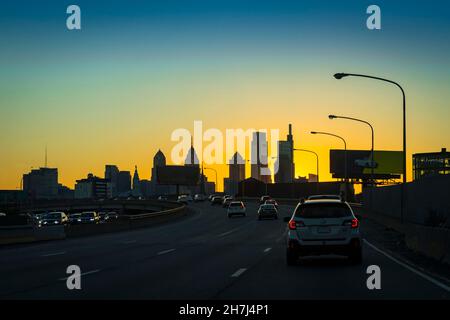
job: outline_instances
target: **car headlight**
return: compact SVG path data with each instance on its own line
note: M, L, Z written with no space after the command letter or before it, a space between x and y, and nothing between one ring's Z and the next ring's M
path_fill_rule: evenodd
M81 218L78 218L77 221L80 222L82 221Z

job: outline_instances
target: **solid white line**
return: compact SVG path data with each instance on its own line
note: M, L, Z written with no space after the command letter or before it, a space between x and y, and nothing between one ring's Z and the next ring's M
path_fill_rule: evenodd
M101 271L101 269L97 269L95 270L94 270L83 273L80 274L80 277L83 276L96 273ZM64 281L68 279L68 277L63 278L59 279L60 281Z
M387 253L378 248L374 245L369 242L365 239L362 240L370 247L381 254L382 254L391 260L400 265L419 276L426 280L447 291L450 292L450 287L425 274L404 263L393 257Z
M174 251L177 249L167 249L169 250L165 250L157 253L157 255L161 255L169 253Z
M63 252L58 252L46 254L40 255L43 257L48 257L53 256L62 255L66 253L65 251L61 251Z
M235 273L230 276L232 277L238 277L242 274L247 270L246 268L242 268L238 270L235 272Z
M270 252L269 251L273 248L268 247L270 248L266 248L264 251L264 253Z

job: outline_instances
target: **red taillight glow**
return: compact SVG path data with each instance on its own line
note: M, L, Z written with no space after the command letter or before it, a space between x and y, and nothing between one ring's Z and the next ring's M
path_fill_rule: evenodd
M352 219L351 224L351 228L358 228L359 224L359 223L358 219Z
M295 230L297 227L297 225L295 221L294 220L290 220L288 224L290 230Z

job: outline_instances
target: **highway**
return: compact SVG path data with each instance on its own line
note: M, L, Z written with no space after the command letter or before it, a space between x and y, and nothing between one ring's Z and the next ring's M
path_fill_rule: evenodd
M450 289L440 282L392 258L366 238L364 243L363 264L351 266L344 257L324 257L303 259L297 266L287 267L285 260L285 234L286 226L282 218L291 214L292 207L280 205L280 220L256 220L257 204L247 204L247 217L227 219L225 208L212 206L207 202L190 205L193 213L185 218L154 227L111 234L0 248L0 299L450 299ZM68 290L66 286L66 268L70 265L77 265L82 269L81 290ZM378 265L381 269L381 290L369 290L366 285L367 278L366 269L369 265ZM362 220L362 232L367 227Z

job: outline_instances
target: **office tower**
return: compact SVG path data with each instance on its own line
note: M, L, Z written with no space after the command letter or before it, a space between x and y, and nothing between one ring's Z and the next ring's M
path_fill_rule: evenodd
M275 183L289 183L293 182L295 174L295 167L293 159L294 145L292 131L292 126L293 125L289 124L289 132L287 136L287 141L278 141L278 158L277 160L278 170L275 174Z
M117 196L118 192L118 182L119 170L117 166L115 165L106 165L105 168L105 179L107 179L110 181L112 192L112 197L113 197Z
M176 193L176 187L171 185L159 185L158 180L157 167L166 167L166 158L164 154L160 149L158 151L153 158L153 164L151 172L150 192L149 192L151 196L168 195Z
M251 177L269 184L270 180L271 182L271 177L269 173L268 164L268 146L265 132L254 132L253 135L251 145Z
M95 176L90 172L87 177L88 178L77 180L76 182L74 196L77 199L103 199L112 197L111 191L112 192L111 184L109 179L103 179Z
M117 189L119 194L129 192L131 189L131 176L130 171L119 171L118 178L118 184Z
M28 196L35 199L53 199L58 197L58 168L40 168L38 169L34 169L29 173L23 175L23 189Z

